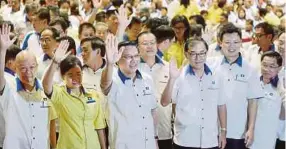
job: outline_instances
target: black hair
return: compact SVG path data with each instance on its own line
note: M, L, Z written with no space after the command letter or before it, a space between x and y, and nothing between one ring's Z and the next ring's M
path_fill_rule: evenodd
M106 17L106 12L102 11L98 13L97 13L95 17L96 22L105 22L105 20L107 16Z
M80 45L82 45L86 42L90 42L91 44L92 50L94 51L98 49L100 49L100 53L101 57L104 57L106 52L105 44L103 40L97 37L91 37L89 38L85 38L81 41Z
M183 5L186 9L190 4L190 0L180 0L180 5Z
M273 26L266 22L263 22L258 24L255 26L255 29L260 28L262 28L265 34L268 34L266 35L271 34L272 36L272 40L274 36L275 35Z
M130 24L129 22L128 28L131 28L133 24L140 24L143 22L139 19L141 18L136 17L132 17Z
M78 34L80 35L82 32L84 28L92 28L94 32L96 32L95 28L91 23L85 22L81 24L80 23L79 30Z
M163 9L167 11L168 13L168 8L166 7L161 7L161 11Z
M118 7L120 7L123 3L123 1L121 0L112 0L112 5L117 8Z
M267 9L263 8L259 8L259 11L258 12L261 17L264 17L267 13Z
M67 28L69 27L65 20L62 18L58 18L53 20L52 20L49 25L49 26L60 25L64 32L66 32Z
M152 32L158 27L162 25L167 25L170 23L164 19L158 18L149 18L146 23L146 27Z
M184 33L184 40L187 40L189 38L190 34L190 26L187 18L183 15L176 15L171 21L171 25L173 28L176 24L181 23L183 23L186 29Z
M70 7L71 13L71 15L79 15L79 6L77 2L73 2Z
M152 32L146 31L142 32L137 35L137 38L135 42L137 43L135 44L139 44L139 38L144 35L147 34L152 34L155 38L156 41L156 37Z
M49 9L46 8L46 7L43 7L39 8L37 12L36 13L36 14L40 20L47 20L47 24L51 23L50 22L50 16Z
M50 27L50 26L42 30L40 34L41 34L46 30L50 30L51 31L53 35L52 34L52 38L56 40L60 37L60 33L53 27Z
M17 54L21 52L21 51L20 47L13 44L7 49L7 51L5 57L5 64L10 60L15 60Z
M67 3L70 5L70 1L68 0L59 0L58 3L58 7L60 8L62 4Z
M253 26L253 20L249 19L247 19L246 22L247 23Z
M192 17L191 15L189 19L192 20L193 18L196 22L198 24L202 25L203 29L204 30L205 30L206 24L205 19L200 15L192 15Z
M60 62L60 71L62 76L64 76L66 72L67 72L72 68L77 67L75 66L79 66L81 69L82 71L82 66L81 62L77 57L73 55L68 55L70 56L67 56L64 60Z
M171 40L175 37L175 33L171 27L167 25L162 25L158 27L153 31L154 36L155 35L157 42L158 43L160 43L168 39Z
M202 10L200 13L200 15L208 14L208 11L206 10Z
M34 11L32 10L37 11L38 7L39 6L33 3L32 3L30 4L25 5L25 7L24 11L27 15L30 11Z
M194 37L194 36L198 37L202 37L202 26L199 24L194 24L196 25L191 25L190 28L190 37Z
M208 45L206 41L202 38L198 37L192 37L188 39L187 40L184 46L184 51L187 52L188 52L190 48L194 46L196 44L200 42L202 42L205 46L208 52Z
M268 57L275 58L277 61L277 63L279 67L282 66L283 58L282 57L278 52L274 51L268 51L264 53L263 53L261 57L261 61L263 61L264 57Z
M123 41L118 44L118 49L119 51L121 47L132 46L133 46L137 47L137 43L134 41Z
M115 12L119 12L115 9L111 9L113 10L107 10L106 13L106 17L108 18L113 15L115 15Z
M76 54L76 46L75 41L72 37L68 36L62 36L64 37L59 37L57 41L60 43L61 41L68 40L69 44L69 48L68 46L67 52L70 51L72 51L73 54Z
M228 24L223 25L220 29L218 36L220 41L224 40L223 39L224 34L231 33L237 33L239 35L240 39L242 38L242 34L240 29L235 26L235 25L231 23L226 23Z

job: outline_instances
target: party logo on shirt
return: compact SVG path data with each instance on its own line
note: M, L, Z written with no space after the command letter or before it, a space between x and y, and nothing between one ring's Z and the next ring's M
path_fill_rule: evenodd
M88 97L87 104L94 103L95 101L92 97Z

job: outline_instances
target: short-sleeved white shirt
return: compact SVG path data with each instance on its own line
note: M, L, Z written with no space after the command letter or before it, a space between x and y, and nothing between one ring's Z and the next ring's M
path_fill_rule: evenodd
M247 120L247 115L248 99L258 99L263 97L263 91L260 82L259 76L257 72L248 62L244 60L242 56L239 57L234 64L229 64L225 58L226 57L218 57L214 59L209 59L208 62L211 66L214 69L215 73L219 73L220 78L222 81L223 91L226 97L227 115L227 127L228 131L227 134L227 138L238 139L242 139L245 131Z
M17 77L16 82L16 86L12 86L7 82L2 96L0 96L0 112L3 116L5 121L5 137L4 141L3 148L8 149L49 149L49 120L48 113L50 107L47 102L43 100L44 94L42 90L41 85L37 79L35 87L31 92L25 90L21 84L20 80Z
M282 83L283 82L278 82L278 77L276 77L268 84L264 84L261 80L261 86L263 87L264 93L265 93L263 98L261 98L258 102L258 106L256 120L254 134L254 141L251 146L250 149L274 149L275 147L276 140L277 136L277 132L279 124L279 116L281 108L282 99L281 95L285 93L279 91L278 83Z
M161 104L161 97L166 86L169 78L169 64L158 57L156 55L155 64L151 67L150 67L142 60L140 61L138 69L141 71L146 73L151 76L154 82L155 86L155 89L154 87L156 97L158 104L157 112L158 122L157 126L158 136L159 140L164 140L171 139L172 137L172 123L171 125L172 117L172 105L170 104L164 108Z
M122 72L114 68L113 80L110 92L109 91L108 97L109 119L108 117L110 149L156 149L156 144L154 136L154 124L152 115L151 111L157 107L157 104L153 88L153 82L151 77L137 70L136 77L134 83L131 79L127 79Z
M214 76L207 65L205 65L205 73L202 78L196 77L191 66L188 65L184 67L182 72L180 76L176 81L172 94L172 103L176 105L176 112L174 128L174 143L181 146L187 147L206 148L210 148L218 146L218 105L225 105L225 100L222 93L220 88L220 84L218 78Z

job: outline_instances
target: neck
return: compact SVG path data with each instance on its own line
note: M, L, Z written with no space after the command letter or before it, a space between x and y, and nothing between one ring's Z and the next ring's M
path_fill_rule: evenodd
M87 13L92 9L89 7L85 9L85 13Z
M177 39L177 41L179 44L183 44L184 40L182 39Z
M81 92L80 87L75 87L77 88L70 89L72 93L76 95L76 96L80 96L81 94Z
M238 59L239 55L238 56L232 57L226 57L227 61L231 64L233 63Z
M200 68L202 69L194 69L193 67L193 71L194 71L196 76L200 78L203 76L204 72L204 67Z
M103 64L103 59L101 58L99 59L94 63L89 65L88 66L95 72L99 69L100 69Z
M150 68L151 67L155 64L155 56L149 57L151 56L142 56L142 58Z
M260 47L263 52L264 52L268 51L271 45L272 44L266 44L268 45L262 46Z
M158 44L157 48L162 52L165 51L163 50L167 50L165 49L164 48L162 44Z
M51 58L55 57L54 56L54 53L52 51L50 52L45 53Z
M15 9L12 8L12 12L16 12L20 10L20 7L18 7Z
M34 85L23 83L22 84L26 90L31 91L33 90L34 86L35 83L32 84Z
M272 79L263 77L263 83L266 84L270 83L270 80Z

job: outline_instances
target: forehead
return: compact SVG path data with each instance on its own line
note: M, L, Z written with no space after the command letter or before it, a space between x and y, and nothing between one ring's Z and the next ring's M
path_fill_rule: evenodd
M94 33L94 32L93 28L89 27L83 27L82 32L83 33L91 32Z
M136 46L130 45L129 46L125 46L125 50L123 51L122 55L133 55L138 54L138 50Z
M205 43L198 41L200 42L194 42L192 46L193 47L189 47L189 51L192 52L197 52L195 53L203 52L207 50L205 45L203 44ZM189 46L191 46L190 44Z
M258 33L264 33L264 29L262 28L255 28L255 32Z
M81 46L85 48L90 47L91 47L91 42L89 41L85 41L87 42L84 42Z
M176 27L185 27L185 26L183 22L179 22L174 25Z
M77 73L81 72L81 68L77 65L73 67L68 70L67 73Z
M273 57L265 56L262 61L264 63L271 64L275 64L273 65L277 64L277 59Z
M149 33L145 34L144 34L140 36L138 40L143 41L151 41L155 40L155 36L153 34Z
M52 31L48 30L44 30L41 34L41 36L50 37L53 35Z
M225 33L223 36L223 40L239 40L240 38L239 34L235 32L233 33Z

